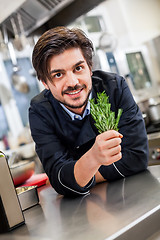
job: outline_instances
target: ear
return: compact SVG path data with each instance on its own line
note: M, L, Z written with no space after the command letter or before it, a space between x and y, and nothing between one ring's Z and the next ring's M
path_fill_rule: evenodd
M47 90L49 90L49 88L47 84L43 81L42 82L42 83Z

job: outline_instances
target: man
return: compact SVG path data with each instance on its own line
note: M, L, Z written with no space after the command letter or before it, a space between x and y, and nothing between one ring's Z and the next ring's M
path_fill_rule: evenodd
M95 184L99 182L116 180L136 173L146 169L148 156L148 146L146 133L143 119L140 110L135 102L125 81L123 78L115 74L98 71L92 72L92 59L93 47L91 42L80 29L71 30L65 27L58 27L49 30L42 35L35 46L33 52L32 62L37 74L38 79L42 82L46 89L37 96L32 99L29 114L30 126L33 139L36 144L36 151L49 178L51 184L56 191L63 195L82 195L87 193ZM90 98L96 98L98 92L105 91L109 98L112 110L117 114L119 108L124 109L119 124L119 132L112 130L99 134L90 115Z

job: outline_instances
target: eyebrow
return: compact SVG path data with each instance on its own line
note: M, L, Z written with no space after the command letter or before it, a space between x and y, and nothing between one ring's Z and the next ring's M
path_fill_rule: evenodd
M51 74L59 72L65 72L65 70L63 69L54 69L50 71L50 75ZM73 67L73 69L83 63L85 62L82 60L80 60L80 61L73 65L72 69Z
M76 63L73 67L74 68L83 63L84 63L84 60L80 60L80 61Z
M50 73L51 74L59 72L63 72L65 70L61 69L53 69L55 70L51 70Z

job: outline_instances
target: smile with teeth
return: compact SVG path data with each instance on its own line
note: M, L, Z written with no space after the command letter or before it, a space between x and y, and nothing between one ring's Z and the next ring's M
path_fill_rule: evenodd
M83 89L82 87L81 89L72 91L65 92L65 94L72 96L74 96L80 94L80 93Z
M74 95L79 93L82 89L79 90L74 92L67 93L67 94Z
M84 85L77 85L73 87L68 87L67 89L62 92L62 95L66 94L72 96L79 95L83 90L84 89L87 87L83 84Z

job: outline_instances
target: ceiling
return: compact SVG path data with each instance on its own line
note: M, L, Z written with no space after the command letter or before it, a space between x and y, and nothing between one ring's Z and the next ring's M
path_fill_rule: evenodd
M66 25L70 23L80 16L86 13L95 7L99 4L105 0L33 0L16 0L19 1L19 5L15 10L15 6L8 13L8 15L2 22L1 20L0 26L4 25L11 36L17 32L18 34L23 31L26 36L29 36L34 34L43 32L53 27L60 25ZM7 0L3 0L4 3ZM13 0L10 1L13 2Z

